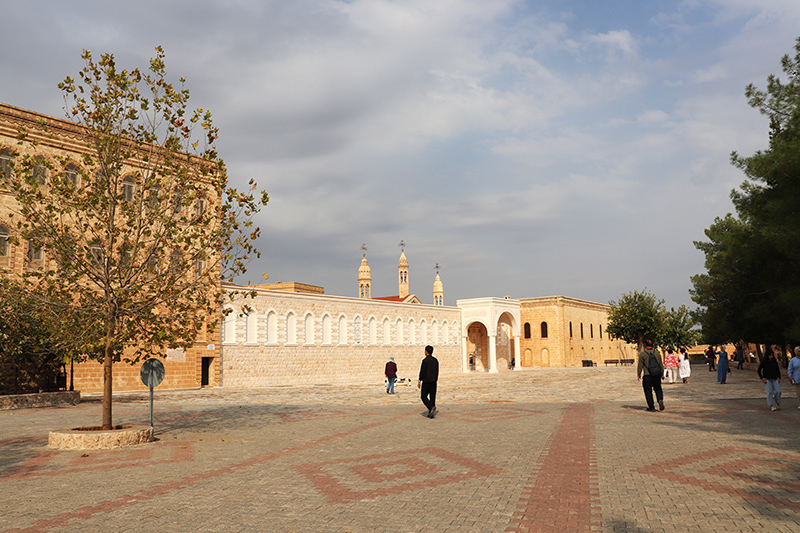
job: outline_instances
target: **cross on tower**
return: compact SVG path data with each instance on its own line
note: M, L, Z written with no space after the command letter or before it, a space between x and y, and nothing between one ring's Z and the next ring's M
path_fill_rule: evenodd
M366 257L366 253L368 249L367 245L364 243L361 244L363 245L359 248L362 250L364 259Z
M434 267L436 271L436 274L439 275L440 266L437 261L437 263Z
M401 253L404 253L404 248L406 244L404 241L404 240L401 239L400 243L398 245L401 249Z

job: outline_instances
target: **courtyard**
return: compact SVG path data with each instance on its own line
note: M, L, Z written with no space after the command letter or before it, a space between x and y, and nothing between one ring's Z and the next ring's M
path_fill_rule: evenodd
M0 411L0 531L55 531L362 532L679 532L800 531L800 414L793 388L784 376L783 410L770 413L756 372L734 370L724 386L703 365L694 365L689 384L664 385L666 411L648 414L634 367L554 368L447 376L439 381L437 418L424 418L416 386L400 384L394 397L386 394L381 383L253 389L212 388L155 393L155 444L105 451L60 451L46 448L48 430L97 425L102 414L99 396L87 396L79 406ZM149 422L148 394L115 394L115 422L121 425ZM399 369L400 377L414 377L417 369Z

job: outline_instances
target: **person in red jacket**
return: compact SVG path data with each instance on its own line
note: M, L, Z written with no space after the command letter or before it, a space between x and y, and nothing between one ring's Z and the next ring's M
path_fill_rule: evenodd
M394 357L389 357L389 359L385 366L385 375L387 379L387 394L395 394L395 384L397 377L397 366L394 361Z

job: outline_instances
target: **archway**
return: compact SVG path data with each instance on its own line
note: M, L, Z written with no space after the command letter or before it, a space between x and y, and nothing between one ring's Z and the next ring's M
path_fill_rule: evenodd
M467 329L467 340L466 344L468 357L468 367L469 371L488 372L490 367L489 360L489 348L488 333L486 328L481 322L474 322L469 325Z

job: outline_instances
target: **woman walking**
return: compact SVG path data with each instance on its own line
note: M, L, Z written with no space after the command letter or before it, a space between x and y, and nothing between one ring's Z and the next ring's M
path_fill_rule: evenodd
M681 351L680 359L679 376L682 380L684 384L688 383L688 379L691 373L691 367L689 358L685 348L681 348L680 353Z
M668 379L668 384L673 384L676 380L678 367L680 363L678 357L674 352L672 348L669 348L667 354L665 358L666 372Z
M718 358L717 365L718 383L722 384L726 384L726 382L728 371L728 355L723 344L717 354Z

